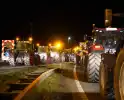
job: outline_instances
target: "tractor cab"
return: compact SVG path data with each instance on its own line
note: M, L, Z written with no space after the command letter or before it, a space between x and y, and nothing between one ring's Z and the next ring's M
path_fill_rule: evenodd
M94 41L96 45L100 45L103 46L105 54L106 52L115 53L118 47L119 45L120 47L120 45L124 39L124 29L120 28L95 28L95 36Z
M47 46L39 46L38 49L38 51L41 61L45 62L47 59L47 55L49 55L48 48Z

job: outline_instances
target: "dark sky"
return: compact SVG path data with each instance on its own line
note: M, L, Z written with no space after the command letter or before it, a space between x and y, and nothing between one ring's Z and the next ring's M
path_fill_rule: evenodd
M50 0L46 0L42 0L38 2L12 2L8 2L8 1L4 3L2 1L0 4L0 14L1 18L0 19L1 29L0 33L1 35L0 39L12 39L16 36L20 36L25 38L26 39L30 34L30 22L32 22L32 30L35 41L39 41L42 43L44 43L52 39L63 39L67 36L70 36L68 35L75 37L72 39L81 40L82 40L83 36L83 34L91 34L92 26L93 23L100 27L104 27L104 9L107 8L112 8L114 13L115 12L124 12L124 9L122 4L120 1L117 5L117 2L111 2L106 5L106 1L102 2L103 1L96 1L98 2L92 1L93 2L88 1L88 2L81 0L61 0L56 1ZM113 19L113 23L116 26L122 25L122 21L124 24L124 20L115 18Z

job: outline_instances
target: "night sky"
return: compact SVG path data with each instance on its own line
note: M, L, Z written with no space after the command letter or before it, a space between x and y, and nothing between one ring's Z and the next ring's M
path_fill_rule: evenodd
M43 0L42 0L38 2L11 2L6 1L5 3L0 3L0 17L1 15L0 21L1 27L0 36L1 34L0 39L13 39L17 36L21 36L21 38L27 39L28 35L29 37L31 32L30 25L31 21L32 23L32 33L35 41L44 44L54 39L63 39L63 40L67 38L67 36L72 36L74 40L79 41L83 39L83 34L91 34L92 26L93 22L94 23L99 27L104 27L104 9L107 8L112 8L113 12L117 13L124 12L123 3L119 1L118 5L117 2L110 3L112 5L109 5L109 3L106 5L106 1L102 2L103 1L94 2L96 1L88 2L81 0L82 1L76 0L61 0L56 1L50 0L51 1L45 0L44 3ZM124 20L121 18L113 18L113 25L116 26L120 27L120 26L124 25Z

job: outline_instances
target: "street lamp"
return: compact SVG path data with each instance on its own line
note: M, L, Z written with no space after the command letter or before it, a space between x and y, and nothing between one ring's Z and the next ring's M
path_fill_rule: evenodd
M40 45L41 44L37 43L36 46L39 47Z
M50 48L52 46L50 42L49 45Z
M68 37L68 40L71 40L71 37Z
M29 37L29 41L32 42L33 41L32 37Z
M71 37L68 37L68 48L69 46L69 42L71 39Z
M28 39L30 44L31 44L31 50L35 49L34 48L34 45L32 44L33 38L32 37L28 37L30 38Z
M19 37L16 37L16 41L19 41Z
M59 42L57 45L57 48L60 48L61 46Z
M61 42L57 42L55 45L55 46L57 49L61 49L62 45L62 43Z

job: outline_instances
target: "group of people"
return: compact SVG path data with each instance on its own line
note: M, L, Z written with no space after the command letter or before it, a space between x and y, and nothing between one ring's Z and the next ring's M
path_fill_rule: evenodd
M83 53L80 51L76 53L70 53L64 52L60 54L58 54L60 55L56 57L56 56L51 57L50 55L47 55L47 57L43 56L39 59L41 59L41 63L45 63L43 64L48 63L50 64L53 63L68 62L73 62L78 65L80 65L84 63L84 56L85 58L84 54L86 53Z
M78 65L84 65L85 63L85 58L87 54L87 52L85 51L78 51L75 55L75 60L76 58L75 63Z

